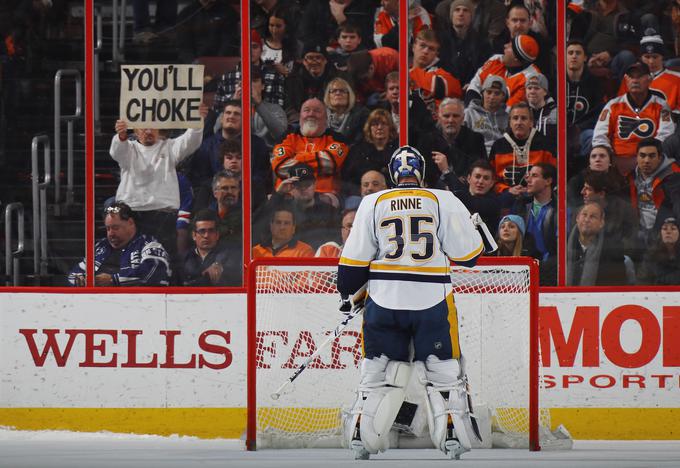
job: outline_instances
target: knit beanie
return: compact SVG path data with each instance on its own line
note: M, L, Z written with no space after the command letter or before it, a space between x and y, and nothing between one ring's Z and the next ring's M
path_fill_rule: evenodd
M517 59L528 64L533 63L537 58L539 54L539 45L533 37L524 34L520 34L513 39L512 46L513 51Z

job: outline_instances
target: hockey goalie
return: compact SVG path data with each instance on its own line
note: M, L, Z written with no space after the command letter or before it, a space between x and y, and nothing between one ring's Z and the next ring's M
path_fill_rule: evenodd
M458 320L449 271L451 261L464 266L474 266L482 252L494 250L495 243L479 218L473 218L463 204L449 191L423 188L425 162L418 150L404 145L395 151L389 162L389 171L396 188L368 195L362 200L339 262L337 287L342 296L349 297L368 283L367 292L354 307L364 307L363 325L364 351L356 400L345 423L344 437L358 460L389 449L389 433L401 409L413 365L419 365L427 393L426 406L429 431L434 446L455 460L472 447L473 441L482 441L469 397L458 336Z

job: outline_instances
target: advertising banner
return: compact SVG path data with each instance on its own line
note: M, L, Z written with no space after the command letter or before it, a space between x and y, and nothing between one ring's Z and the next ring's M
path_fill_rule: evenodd
M245 294L189 295L0 294L0 373L0 407L245 407L246 397L247 316ZM545 389L541 393L542 406L558 408L677 408L680 401L680 292L630 293L553 293L541 295L539 338ZM320 327L290 319L291 313L281 313L268 330L259 334L259 368L272 372L271 385L278 386L326 337ZM355 386L360 343L358 329L352 327L311 366L307 373L313 377L317 368L337 368L341 378L337 392L348 393ZM295 311L295 303L280 297L277 308Z
M566 293L542 294L540 298L540 346L546 390L541 394L543 406L555 407L678 408L680 401L680 293L646 292L624 293Z

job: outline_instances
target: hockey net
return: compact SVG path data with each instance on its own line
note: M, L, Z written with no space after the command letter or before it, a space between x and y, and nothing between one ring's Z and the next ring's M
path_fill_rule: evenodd
M302 259L304 263L257 261L251 265L249 291L249 343L248 448L338 447L342 444L342 417L354 400L361 357L361 318L357 317L275 400L271 396L316 349L340 322L339 297L335 287L337 266L332 260ZM460 340L475 411L489 422L489 433L485 438L487 447L492 439L495 446L539 448L539 435L550 435L550 412L537 406L541 379L538 371L537 322L537 282L532 261L508 258L485 258L473 269L452 267L452 280L459 321ZM421 433L396 434L391 443L395 446L420 446L412 440L426 440L425 446L429 445L429 435L426 427ZM424 405L424 390L414 377L407 391L407 400Z

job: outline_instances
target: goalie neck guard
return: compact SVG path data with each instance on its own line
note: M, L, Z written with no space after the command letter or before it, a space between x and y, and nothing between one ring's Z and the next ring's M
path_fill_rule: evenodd
M416 177L419 186L423 185L425 170L425 161L423 157L417 149L411 146L401 146L391 156L388 168L392 182L396 185L406 185L399 182L400 178L409 177Z

